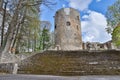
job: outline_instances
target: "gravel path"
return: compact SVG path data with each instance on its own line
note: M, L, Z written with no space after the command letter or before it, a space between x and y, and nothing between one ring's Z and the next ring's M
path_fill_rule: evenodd
M56 76L42 75L0 75L0 80L120 80L120 76L78 76L74 77L76 76L72 77L68 77Z

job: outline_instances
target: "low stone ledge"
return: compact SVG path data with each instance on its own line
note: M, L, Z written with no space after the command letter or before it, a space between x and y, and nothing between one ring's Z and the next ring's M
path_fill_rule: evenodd
M1 63L0 66L0 73L7 73L8 75L8 73L12 74L14 66L14 64L12 63Z

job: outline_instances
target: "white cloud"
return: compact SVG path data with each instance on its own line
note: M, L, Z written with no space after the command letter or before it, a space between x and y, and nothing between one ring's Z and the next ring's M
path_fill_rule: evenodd
M85 36L84 40L91 42L92 42L92 41L95 37L93 35L87 34L89 35Z
M69 0L69 6L73 8L75 8L81 11L86 10L84 9L88 9L89 4L93 1L91 0Z
M107 26L106 18L103 14L93 11L88 11L88 15L86 15L82 16L83 21L81 21L82 30L83 36L83 41L84 41L87 42L85 41L99 42L105 42L111 39L111 36L107 33L105 29Z
M102 0L96 0L96 2L100 2Z
M88 19L90 17L87 15L82 16L83 19Z
M63 9L66 5L64 4L62 5Z

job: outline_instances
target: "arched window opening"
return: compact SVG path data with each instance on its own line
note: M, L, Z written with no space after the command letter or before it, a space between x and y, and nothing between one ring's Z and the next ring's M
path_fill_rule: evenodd
M70 26L71 24L68 20L66 23L67 26Z

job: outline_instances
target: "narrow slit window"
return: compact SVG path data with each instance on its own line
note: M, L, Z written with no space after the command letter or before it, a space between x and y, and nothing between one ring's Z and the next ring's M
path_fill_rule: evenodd
M77 24L77 30L79 30L79 26Z
M55 28L56 30L56 26L55 24Z
M80 16L77 16L77 20L80 20L79 17Z

